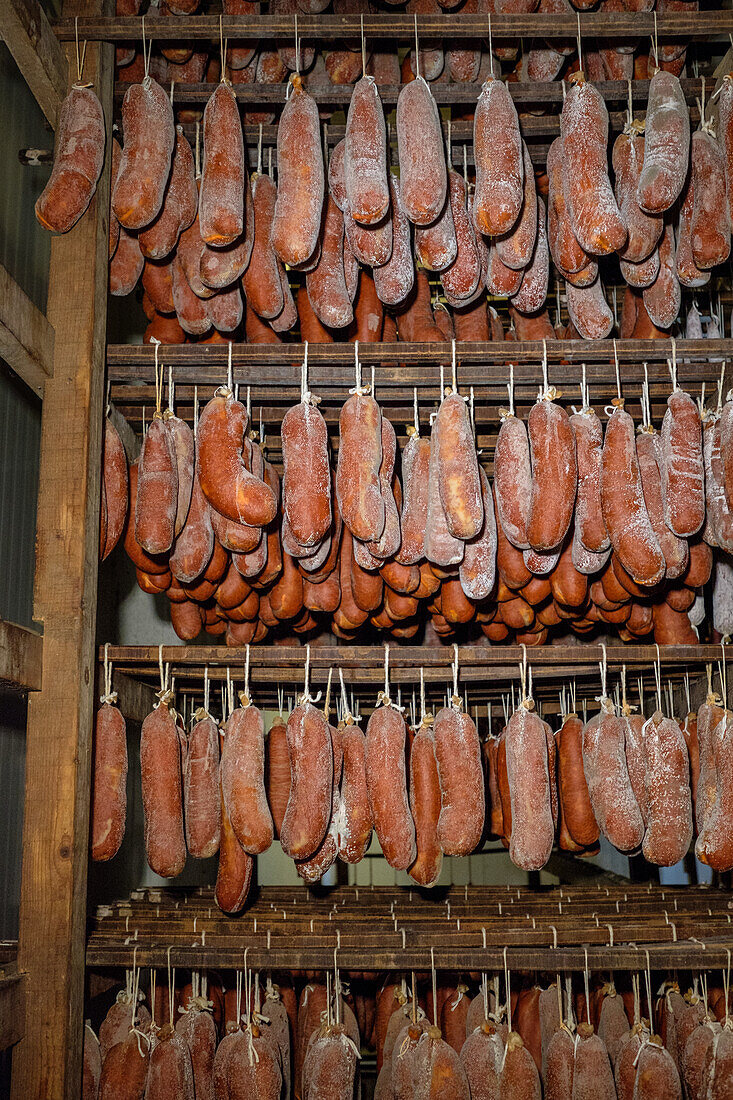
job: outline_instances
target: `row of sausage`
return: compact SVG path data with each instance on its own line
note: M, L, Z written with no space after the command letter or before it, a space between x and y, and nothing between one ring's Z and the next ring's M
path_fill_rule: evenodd
M552 387L545 385L526 422L506 408L495 445L493 490L479 462L469 408L461 394L447 388L428 437L421 435L417 418L400 455L394 428L367 387L358 385L340 412L337 470L331 470L327 424L308 390L282 421L283 483L250 431L246 408L226 386L204 407L195 432L169 408L153 417L137 464L128 468L124 450L110 419L105 429L101 557L107 557L122 534L143 591L169 597L174 627L183 640L192 641L203 631L225 635L230 645L262 641L271 631L304 634L326 627L347 640L369 625L403 639L419 635L426 608L438 636L476 625L490 642L504 641L513 631L524 644L543 644L552 628L587 633L604 624L619 628L625 641L652 633L660 644L695 644L705 610L701 592L713 570L713 547L723 556L733 551L733 447L730 440L733 400L701 414L695 401L675 384L658 434L646 414L639 430L618 400L605 426L587 402L569 417Z
M456 693L435 715L424 713L418 725L408 728L402 708L389 697L387 683L364 733L350 713L345 693L339 726L330 725L328 709L317 708L307 688L286 722L275 722L266 739L262 715L244 691L220 727L204 705L195 714L188 734L164 686L160 703L143 723L140 747L146 854L152 871L170 879L183 871L188 854L200 859L220 853L215 899L225 912L236 913L246 904L255 856L267 850L276 835L305 882L317 883L336 860L356 864L366 855L374 829L387 862L425 887L437 884L444 856L468 856L490 834L501 838L516 866L526 871L542 869L555 846L579 854L596 854L600 834L624 854L641 851L649 862L668 867L684 858L696 833L695 855L718 872L733 869L733 721L718 695L709 689L705 703L681 723L663 713L661 702L647 720L623 699L616 705L608 696L604 677L600 711L584 723L574 714L565 714L556 735L537 712L525 683L519 703L498 738L491 736L481 748L476 726ZM125 720L108 691L96 720L91 856L98 861L113 859L125 837L127 757Z
M110 287L113 294L128 294L140 279L157 312L173 315L188 335L235 331L243 319L243 294L258 317L276 332L290 331L299 321L286 268L302 272L313 313L328 330L343 330L352 325L360 269L371 270L378 300L399 313L409 307L414 292L415 262L438 274L447 303L460 310L489 293L510 299L517 313L533 316L546 306L551 256L565 284L570 321L583 339L608 336L614 323L599 274L598 260L617 252L626 284L641 291L647 313L657 328L670 329L680 312L681 286L702 287L730 252L729 158L733 153L733 83L726 77L718 103L720 142L706 118L691 138L688 110L678 77L660 69L651 80L645 121L630 119L613 147L614 189L608 176L608 112L601 94L579 73L574 74L560 114L561 133L547 152L547 200L538 194L535 174L508 86L491 74L483 84L474 115L475 183L448 166L440 113L427 82L420 77L403 86L397 105L399 179L388 167L385 115L375 80L365 76L356 84L350 102L345 136L325 165L318 107L297 73L278 127L278 183L259 166L250 182L238 104L230 83L220 82L207 104L203 122L203 165L200 170L166 93L150 75L128 89L123 105L123 149L113 140ZM63 104L53 173L35 209L45 227L66 232L89 205L105 155L102 108L91 88L75 86Z
M689 1100L728 1096L733 1078L733 1042L724 990L710 982L701 996L697 977L683 997L676 979L664 980L653 1002L640 995L636 977L617 972L611 981L591 975L587 994L568 979L543 986L528 975L512 974L503 1001L498 980L484 975L476 993L473 978L452 980L440 973L434 992L421 974L411 991L404 980L355 975L335 993L317 972L304 982L284 973L261 983L247 975L244 994L215 973L193 973L188 984L160 981L148 991L147 1004L128 971L128 981L99 1024L99 1037L87 1023L84 1050L84 1100L109 1100L143 1093L114 1091L134 1080L142 1083L147 1100L216 1098L274 1100L350 1100L361 1093L360 1051L376 1049L378 1078L374 1095L381 1100L415 1100L426 1095L457 1100L567 1100L571 1096L613 1100L682 1100L682 1082Z

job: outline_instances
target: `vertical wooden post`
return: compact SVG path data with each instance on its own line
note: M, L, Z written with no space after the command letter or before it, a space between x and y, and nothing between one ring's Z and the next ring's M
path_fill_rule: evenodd
M42 691L30 697L28 712L24 830L18 966L26 975L27 1005L24 1037L13 1053L12 1100L77 1100L81 1092L86 900L96 620L101 454L107 303L107 264L114 48L109 44L88 44L82 80L92 82L106 112L108 154L94 200L74 230L52 241L47 317L55 329L53 376L47 383L43 403L34 616L44 627ZM103 14L103 0L66 0L64 16ZM70 82L77 78L74 44L67 49Z

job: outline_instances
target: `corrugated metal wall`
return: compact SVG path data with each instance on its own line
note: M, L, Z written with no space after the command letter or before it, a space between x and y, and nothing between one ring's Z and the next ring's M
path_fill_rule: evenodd
M4 44L0 44L0 212L0 261L39 308L46 309L50 236L37 226L33 206L48 177L49 167L28 168L19 164L18 151L22 148L51 149L54 138ZM0 359L0 617L31 627L41 412L41 404ZM6 693L0 694L0 880L5 885L0 894L0 938L14 938L17 934L21 855L25 751L25 701Z

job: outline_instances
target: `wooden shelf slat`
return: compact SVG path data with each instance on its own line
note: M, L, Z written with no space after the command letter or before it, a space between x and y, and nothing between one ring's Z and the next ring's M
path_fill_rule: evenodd
M46 380L53 375L54 330L44 314L38 309L4 267L0 264L0 355L35 394L42 397Z
M0 0L0 38L6 44L30 90L52 128L56 129L58 109L67 89L67 60L41 4L36 0Z
M19 973L15 964L0 969L0 1051L4 1050L18 1042L22 1039L24 1033L25 1011L25 977Z
M130 966L134 955L138 965L166 965L170 949L170 962L178 967L241 968L245 943L249 965L274 969L321 969L332 966L335 947L342 969L429 970L432 946L438 970L489 970L503 968L505 946L511 969L582 970L587 961L591 968L642 969L649 959L652 969L712 967L727 962L727 949L733 941L729 893L705 886L671 889L651 884L646 887L605 876L601 882L536 890L526 887L452 887L432 898L416 888L346 887L314 892L304 887L267 887L259 891L243 914L231 919L218 912L210 888L189 896L175 890L155 891L96 911L87 948L87 967Z
M650 36L656 32L659 38L714 41L726 38L733 29L733 11L725 10L664 13L617 13L601 12L561 15L543 13L491 15L491 33L495 40L528 36L575 39L580 21L582 36L618 39ZM300 41L360 39L362 24L366 39L387 38L413 43L416 23L420 38L463 40L488 37L488 18L483 15L426 14L415 18L414 14L386 12L360 15L297 14L297 30ZM145 16L146 36L154 41L219 39L220 33L231 43L244 39L256 40L278 38L293 40L295 36L295 18L287 15L232 16L212 14L175 18ZM143 35L141 17L91 17L78 18L79 40L96 41L121 41L140 40ZM75 37L75 19L67 18L54 23L54 30L61 41L73 41Z

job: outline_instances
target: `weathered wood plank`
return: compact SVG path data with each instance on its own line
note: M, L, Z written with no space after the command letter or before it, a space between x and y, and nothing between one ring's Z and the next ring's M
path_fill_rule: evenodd
M413 44L416 24L420 38L482 39L489 35L486 15L422 14L416 18L410 13L390 12L356 15L322 14L297 14L297 32L303 40L359 38L362 29L367 38L395 38ZM682 13L635 13L583 12L579 20L583 37L625 38L649 37L656 32L660 39L672 38L715 40L733 31L733 12L728 10ZM231 41L244 38L282 38L293 41L296 31L293 15L221 16L213 12L173 21L160 17L146 16L146 31L150 39L158 41L177 39L185 32L186 39L219 39L220 31ZM491 15L491 31L494 39L534 36L546 38L575 38L578 28L578 16L536 13ZM124 17L79 19L78 31L80 39L114 41L140 40L141 17ZM65 18L54 26L61 40L74 40L74 20Z
M48 317L55 329L54 376L47 382L43 410L34 616L44 623L43 688L29 700L18 967L28 976L25 1033L14 1054L12 1100L40 1097L74 1100L80 1095L83 1030L84 952L94 674L101 437L103 413L110 155L88 212L68 234L55 238L52 244ZM88 47L84 76L94 83L105 111L107 134L111 135L113 47ZM65 3L65 14L99 15L102 0L80 0L76 6Z
M52 373L53 365L54 330L45 316L28 297L4 267L0 264L0 355L20 377L38 396L43 397L45 382Z
M67 61L63 50L38 0L0 0L0 35L8 47L23 77L53 129L56 130L58 110L67 89Z
M43 639L41 635L20 625L0 620L0 681L11 683L25 690L36 691L41 690L43 649Z
M23 1036L25 1017L25 980L14 965L0 971L0 1050L4 1050L18 1042Z

